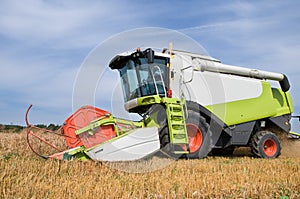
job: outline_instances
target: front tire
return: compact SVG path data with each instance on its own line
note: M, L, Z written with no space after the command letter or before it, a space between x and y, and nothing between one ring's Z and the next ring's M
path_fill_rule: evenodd
M252 141L252 152L255 156L263 158L276 158L280 155L281 151L281 147L280 142L277 136L273 133L269 131L259 131L253 136Z
M190 152L191 153L187 154L187 158L205 158L211 150L212 148L212 134L210 130L209 125L206 121L205 118L202 117L199 112L195 112L194 110L188 110L188 117L186 121L186 126L189 142L189 146Z

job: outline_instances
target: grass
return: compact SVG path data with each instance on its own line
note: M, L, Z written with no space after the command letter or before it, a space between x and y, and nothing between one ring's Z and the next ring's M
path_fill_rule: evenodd
M276 159L260 159L251 157L243 150L237 151L235 157L210 157L199 160L182 160L174 161L167 159L155 157L144 161L124 163L103 163L91 161L84 162L75 160L70 161L46 160L39 158L32 153L26 143L26 135L23 131L19 133L0 133L0 198L300 198L300 159L299 154L290 154L283 150L283 155ZM156 171L137 173L130 173L122 171L131 168L141 171L150 167ZM299 146L299 140L282 146ZM161 169L155 170L158 166Z

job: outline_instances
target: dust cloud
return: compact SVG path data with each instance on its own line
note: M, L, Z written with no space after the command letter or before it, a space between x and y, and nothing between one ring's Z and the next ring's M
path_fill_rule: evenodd
M293 139L285 137L284 138L280 138L281 145L282 149L281 152L281 156L288 157L300 157L300 139Z

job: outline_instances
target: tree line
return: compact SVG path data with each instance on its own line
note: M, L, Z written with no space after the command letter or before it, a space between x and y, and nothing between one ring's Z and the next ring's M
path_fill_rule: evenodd
M8 125L4 124L0 124L0 132L13 132L17 133L22 131L25 127L20 125L14 125L12 124ZM40 128L43 128L54 131L58 130L61 126L62 125L51 124L47 125L43 124L36 124L38 125L34 125Z

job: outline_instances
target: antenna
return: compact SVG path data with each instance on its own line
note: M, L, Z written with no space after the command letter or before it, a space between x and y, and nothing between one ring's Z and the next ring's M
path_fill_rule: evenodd
M168 67L172 66L171 65L172 51L173 45L171 41L169 44L169 50L170 58Z

